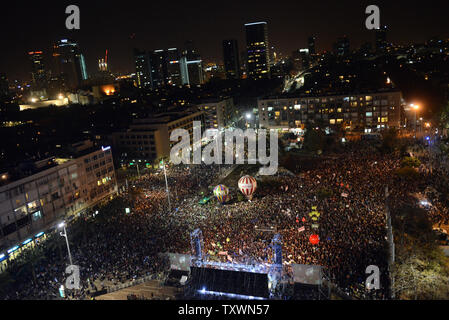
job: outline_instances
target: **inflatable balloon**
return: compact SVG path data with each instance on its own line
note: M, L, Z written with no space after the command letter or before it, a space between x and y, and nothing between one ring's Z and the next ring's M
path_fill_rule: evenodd
M312 234L309 239L310 243L314 245L318 244L320 240L318 235L314 234Z
M224 203L228 201L229 199L229 189L224 185L219 185L214 188L213 192L215 196L220 203Z
M254 193L257 187L257 181L252 177L247 175L242 177L241 177L238 182L238 186L240 190L247 198L251 200Z

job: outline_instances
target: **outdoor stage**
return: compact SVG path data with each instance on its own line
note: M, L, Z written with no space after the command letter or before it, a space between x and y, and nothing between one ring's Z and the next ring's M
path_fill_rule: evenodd
M188 293L201 297L218 296L223 298L246 299L278 299L283 297L283 289L287 284L296 288L320 289L323 281L322 266L289 264L282 264L282 240L280 234L275 234L270 245L273 253L272 259L275 263L265 263L243 264L232 262L224 262L210 261L207 256L203 255L203 242L201 230L197 229L191 235L192 255L186 255L169 253L170 265L172 270L177 270L190 273L187 281Z

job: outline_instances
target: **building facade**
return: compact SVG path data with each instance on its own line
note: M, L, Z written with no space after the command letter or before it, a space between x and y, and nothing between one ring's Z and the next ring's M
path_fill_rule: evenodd
M182 56L180 62L180 67L182 83L183 85L196 86L203 84L203 78L204 80L202 65L202 60L189 60L188 56Z
M167 55L167 51L162 49L158 49L153 51L150 55L151 76L152 80L152 87L153 89L162 87L166 85L168 81L168 77L167 62L168 64Z
M240 79L240 64L239 59L238 42L235 39L223 40L223 50L224 66L226 75L226 79Z
M61 77L64 87L71 90L78 88L82 83L82 82L88 78L86 65L84 57L77 43L68 39L62 39L55 44L53 54L57 75Z
M12 253L17 254L28 239L32 239L37 235L45 232L63 219L77 214L98 202L117 193L117 185L112 155L110 147L98 149L91 147L80 152L78 157L71 159L46 159L41 165L43 170L22 179L3 184L0 188L0 257L4 256L1 262L13 257ZM7 174L3 174L1 179L7 178ZM18 246L17 250L10 250Z
M198 109L204 112L205 124L206 128L223 129L230 125L232 120L236 117L236 110L232 97L227 99L219 99L204 101L200 104L196 105Z
M125 131L115 132L112 136L114 150L117 150L118 160L123 162L140 160L149 163L153 162L158 159L169 156L171 148L177 142L171 142L170 139L171 132L176 129L184 129L188 130L191 136L191 141L193 141L193 121L200 121L204 127L204 112L200 111L196 108L189 109L177 112L175 111L163 113L155 115L151 118L134 120L133 124Z
M31 63L32 70L31 74L33 89L42 90L40 89L46 88L47 84L47 76L45 67L44 63L43 52L41 51L33 51L28 53Z
M380 92L363 93L343 95L312 96L258 99L259 123L260 128L300 128L309 123L313 124L342 125L347 129L355 130L359 129L368 132L394 127L399 128L401 124L401 111L404 104L401 91L384 91Z
M176 48L169 48L167 51L167 61L168 81L168 85L176 86L180 86L182 83L181 79L180 58L180 53L178 49Z
M316 54L316 45L315 47L316 37L314 36L310 36L308 39L308 44L309 54L312 55Z
M146 52L138 49L134 49L134 57L136 72L136 86L139 88L152 88L151 70L149 56Z
M375 32L375 40L376 52L380 53L386 50L388 44L387 41L387 28L388 27L384 26L379 29L376 29Z
M336 56L342 57L347 56L350 52L350 43L349 39L345 36L341 37L340 36L335 44L334 42L334 52Z
M267 22L257 22L245 24L247 48L247 72L248 78L257 80L258 79L265 79L270 77L270 67L268 35L267 26Z

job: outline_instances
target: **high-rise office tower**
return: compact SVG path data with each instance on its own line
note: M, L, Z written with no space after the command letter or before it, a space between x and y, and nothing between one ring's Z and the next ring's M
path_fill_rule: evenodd
M202 60L200 54L195 50L194 46L193 41L190 40L185 43L185 50L184 50L180 60L181 80L183 85L187 85L194 86L203 84L203 78Z
M309 53L309 49L306 48L302 49L294 50L292 54L293 64L296 70L301 70L303 71L311 67L311 61Z
M167 63L168 79L167 84L169 85L178 86L182 84L181 80L180 59L180 53L178 49L176 48L169 48L167 51Z
M167 52L164 50L154 50L150 55L151 76L152 80L152 85L153 89L156 88L161 87L166 85L168 76L167 63Z
M376 52L379 52L385 50L387 46L387 28L388 27L384 26L379 29L376 29L375 32L375 38Z
M47 78L42 51L33 51L28 53L32 66L32 71L31 73L33 89L42 89L46 87Z
M227 79L240 79L240 64L239 59L238 42L234 38L230 40L223 40L223 50L224 66L226 74Z
M247 51L247 73L249 78L254 79L262 79L270 77L269 54L269 46L268 39L267 22L256 22L252 23L245 24L246 31Z
M310 55L314 55L316 53L315 42L316 41L316 37L312 36L311 35L308 39L308 45L309 53Z
M134 49L134 57L136 72L136 81L137 87L142 88L151 88L152 86L151 72L150 59L148 54L144 51L138 49Z
M305 48L299 50L300 55L301 67L302 70L306 70L306 69L310 68L310 53L309 49Z
M180 60L181 77L183 85L187 85L194 86L203 84L203 79L202 60L188 60L187 56L183 55Z
M349 40L345 35L344 37L340 37L334 45L334 51L337 56L345 56L349 54L350 52L350 45Z
M202 60L200 59L198 60L193 60L187 61L187 64L189 76L189 84L195 86L203 84L203 79L204 77L203 73Z
M82 84L83 80L87 80L88 76L84 56L81 52L79 47L77 43L71 40L67 39L63 39L54 44L54 50L53 57L55 58L57 74L59 74L62 78L66 88L74 90Z

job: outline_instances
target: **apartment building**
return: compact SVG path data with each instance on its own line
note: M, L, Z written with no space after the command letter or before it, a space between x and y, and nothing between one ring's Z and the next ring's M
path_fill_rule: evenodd
M200 121L204 127L205 120L205 116L204 112L194 107L185 109L175 110L154 115L150 118L142 119L135 119L128 129L123 131L113 133L112 136L114 150L118 150L117 155L119 161L136 161L140 160L149 163L153 162L158 159L169 156L171 148L177 142L170 142L170 136L173 130L178 129L184 129L188 130L191 136L191 141L193 141L193 121Z
M90 143L84 142L73 146L76 152L72 158L48 158L35 164L34 173L28 176L15 180L8 172L1 175L2 183L0 187L0 264L12 258L26 247L32 245L42 237L51 228L63 219L75 216L87 208L102 200L112 196L117 192L117 185L112 156L111 147L103 147L99 150Z
M352 130L364 130L368 132L394 127L398 128L401 124L401 116L404 103L401 92L396 90L391 90L387 91L383 91L349 94L318 96L276 97L271 97L258 100L259 124L260 128L300 128L309 123L315 124L320 123L332 125L342 125L346 128Z
M236 110L232 97L227 99L215 99L205 100L200 103L196 105L199 109L204 112L205 122L206 127L209 128L222 129L230 125L232 120L236 115Z

